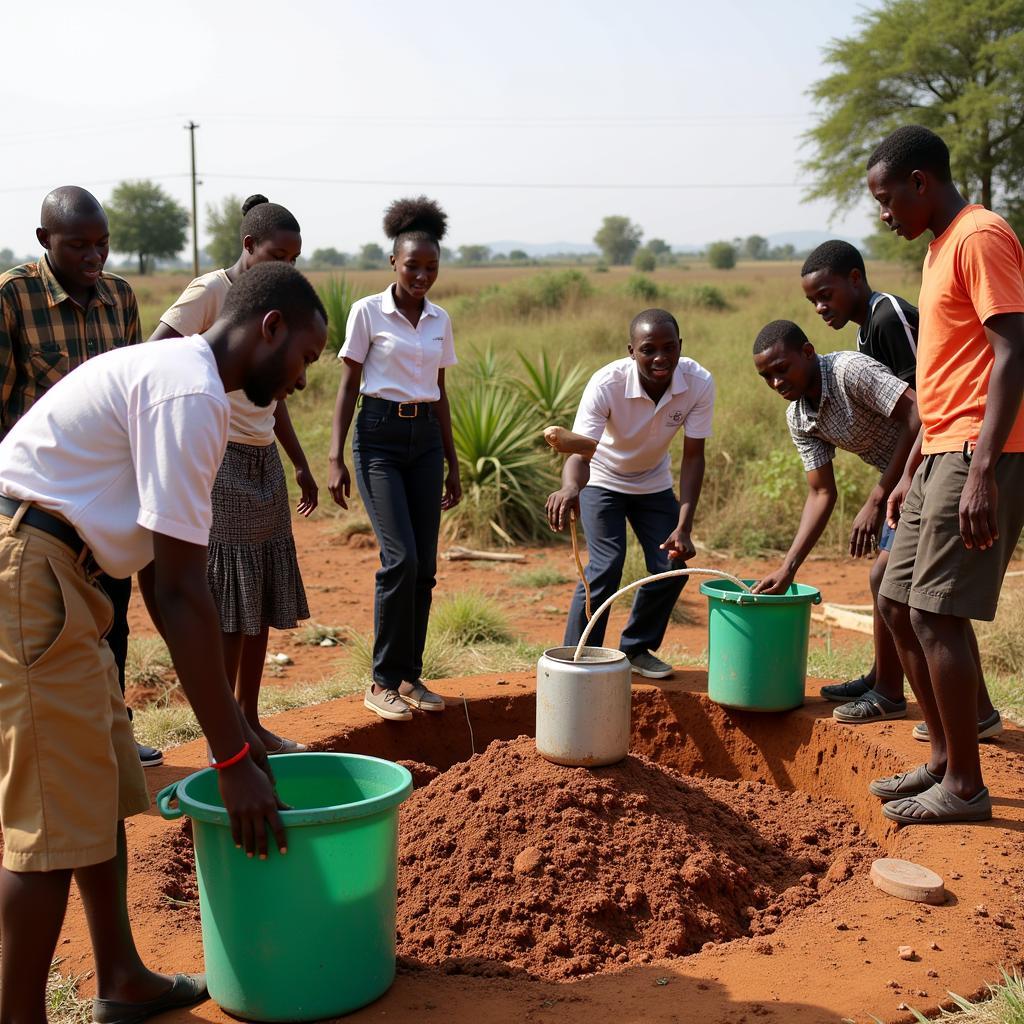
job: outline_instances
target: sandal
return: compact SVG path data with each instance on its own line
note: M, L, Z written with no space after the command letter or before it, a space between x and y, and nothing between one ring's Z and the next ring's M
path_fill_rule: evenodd
M991 716L978 722L978 740L980 741L997 736L1005 730L998 710L993 710ZM924 742L930 742L929 730L926 723L922 721L916 724L911 734L914 739Z
M886 804L882 809L885 817L902 824L937 824L986 821L992 819L992 806L988 789L984 787L970 800L961 799L938 783L916 796ZM927 813L915 815L909 812L914 808L922 809Z
M943 779L930 772L926 764L909 771L873 780L868 787L870 793L885 802L916 796L930 789Z
M871 690L871 685L867 681L867 676L863 675L856 679L837 684L826 685L820 689L820 696L827 700L843 703L858 699Z
M904 718L907 713L907 700L893 701L870 689L862 696L833 710L833 718L840 722L850 724L860 724L865 722Z
M96 998L92 999L92 1019L95 1024L138 1024L156 1015L174 1009L187 1007L209 998L205 974L176 974L169 989L160 996L144 1003L126 1002Z
M305 752L309 750L308 746L296 741L282 737L278 745L272 748L267 747L266 752L268 756Z

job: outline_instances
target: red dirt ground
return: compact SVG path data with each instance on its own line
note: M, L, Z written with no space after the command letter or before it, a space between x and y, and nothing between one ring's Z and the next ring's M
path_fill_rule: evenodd
M705 673L680 670L673 681L634 687L632 751L673 772L736 783L736 800L771 786L828 809L838 829L854 825L885 854L921 862L944 876L951 899L941 908L898 901L871 887L866 862L837 848L826 854L828 886L820 886L812 905L777 919L772 934L742 937L686 955L629 964L566 981L534 980L519 969L504 977L480 977L403 959L395 984L382 999L350 1017L354 1021L489 1023L622 1021L735 1023L766 1019L780 1022L911 1021L904 1004L934 1011L950 989L970 997L998 978L998 967L1020 965L1020 911L1024 884L1024 731L1012 727L995 743L983 745L982 761L997 819L985 825L898 829L886 821L865 788L868 779L920 763L924 749L909 736L916 708L908 720L846 728L831 721L830 706L811 696L803 708L782 716L727 711L707 701ZM477 752L491 742L533 733L533 675L523 673L449 680L437 688L459 702L444 714L397 725L371 719L356 696L272 718L275 730L321 749L346 750L417 762L418 785L473 754L462 703L465 696ZM190 857L181 824L163 822L153 809L128 823L131 863L130 908L140 948L149 963L161 970L200 970L203 956L191 889L180 868ZM315 620L369 631L375 549L343 544L331 522L297 524L299 550ZM511 584L511 575L545 563L572 571L567 550L532 552L526 566L442 562L438 595L471 586L499 595L518 633L537 643L559 643L570 583L539 591ZM819 586L829 602L864 603L868 564L824 560L810 562L800 579ZM88 972L92 959L82 909L74 897L58 949L64 973ZM295 660L285 679L315 679L337 666L339 649L292 646L288 637L274 636L271 649L286 649ZM168 751L165 766L147 772L153 792L205 764L202 741ZM697 622L672 626L667 641L698 653L706 647L704 604L691 581L684 600ZM231 1020L210 1002L166 1018L167 1022ZM700 559L754 577L770 564ZM910 963L897 958L897 946L912 945L920 956ZM865 642L867 638L834 631L832 643ZM138 607L132 621L139 634L152 630ZM808 680L808 694L816 694L820 681Z

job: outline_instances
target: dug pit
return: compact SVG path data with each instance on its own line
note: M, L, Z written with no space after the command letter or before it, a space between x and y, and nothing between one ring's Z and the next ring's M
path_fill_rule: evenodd
M423 1020L592 1024L596 1020L730 1024L764 1018L784 1022L912 1021L907 1005L934 1014L950 990L971 997L1022 961L1018 915L1024 890L1024 734L1015 727L982 749L982 765L995 802L995 821L981 826L897 829L883 818L866 780L919 763L924 748L909 737L913 720L840 728L830 717L831 706L815 699L788 715L731 712L708 701L704 673L688 672L667 683L634 687L631 757L619 765L589 771L552 766L535 755L533 678L527 674L454 680L436 687L453 698L447 712L396 725L368 718L358 696L276 716L271 726L319 749L364 753L407 762L418 787L400 811L399 974L386 997L347 1019L423 1024ZM144 956L161 970L201 970L202 956L187 829L151 814L129 820L131 915ZM941 873L951 896L941 908L903 902L874 889L867 876L870 860L879 855L915 860ZM92 968L85 918L75 902L59 950L68 973ZM169 751L167 765L147 771L153 791L204 765L202 742ZM209 1002L176 1017L179 1024L231 1020ZM914 949L917 959L900 959L904 945Z

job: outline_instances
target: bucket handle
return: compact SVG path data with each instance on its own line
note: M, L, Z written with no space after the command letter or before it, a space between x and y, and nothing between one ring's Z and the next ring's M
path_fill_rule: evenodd
M177 800L177 789L180 782L176 781L160 790L155 798L157 807L162 817L166 820L174 820L183 816L184 812L180 805L171 808L171 802Z
M749 593L750 586L731 574L723 571L703 568L681 568L660 573L640 579L623 587L601 604L599 608L594 612L586 626L574 653L573 662L579 662L582 652L592 630L602 615L620 596L649 582L671 577L694 575L704 575L726 579L737 584L745 591Z
M742 592L735 594L731 594L723 592L715 595L716 599L727 602L734 602L740 605L757 604L761 596L771 597L776 595L757 595L750 593ZM816 591L810 598L813 604L820 604L823 599L820 591Z

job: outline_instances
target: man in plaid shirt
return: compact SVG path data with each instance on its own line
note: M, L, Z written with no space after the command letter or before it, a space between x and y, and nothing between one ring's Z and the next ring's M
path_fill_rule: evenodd
M103 207L86 189L67 185L49 193L43 201L37 239L45 251L37 262L18 266L0 275L0 444L12 426L46 390L89 358L121 346L139 343L142 339L137 301L127 281L102 271L109 251L109 229ZM114 621L107 638L117 664L122 691L128 639L127 611L131 593L131 580L117 580L104 575L98 579L114 605ZM162 764L162 754L151 747L138 747L144 766Z
M801 328L788 320L776 320L763 327L754 344L754 362L758 372L770 387L791 403L787 411L789 429L807 475L809 491L797 533L781 567L763 578L754 588L756 593L775 594L784 592L825 529L838 495L832 464L837 447L851 452L881 472L879 480L853 522L849 554L859 557L877 554L870 578L874 609L874 632L877 672L873 689L834 710L836 720L850 724L904 717L908 709L903 694L903 671L893 638L877 610L877 595L895 533L884 521L887 498L900 478L920 427L915 391L876 360L858 352L844 351L818 355ZM979 720L994 712L984 687L979 697Z

